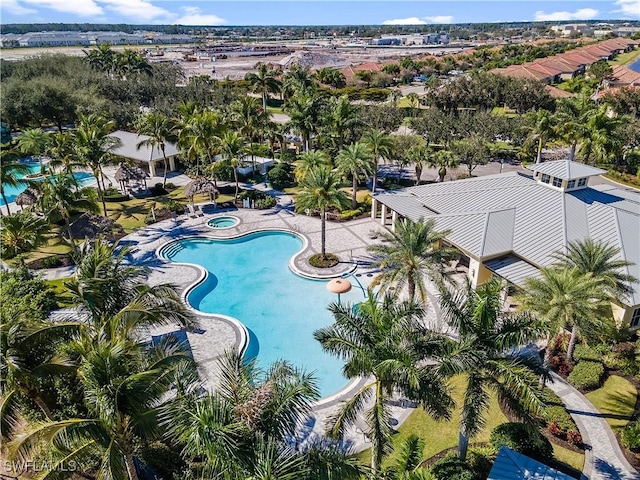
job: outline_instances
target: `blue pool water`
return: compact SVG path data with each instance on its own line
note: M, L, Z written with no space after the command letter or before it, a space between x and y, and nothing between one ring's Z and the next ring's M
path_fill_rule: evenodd
M239 223L237 219L233 217L224 216L222 217L218 217L213 219L208 222L208 225L214 228L229 228L234 226Z
M13 203L18 195L24 191L27 187L27 181L19 183L17 186L5 186L4 189L5 195L9 203ZM75 179L78 179L80 185L87 184L93 180L92 174L85 172L78 172L74 173ZM31 174L40 172L40 167L39 163L27 163L30 173ZM0 196L0 205L4 205L4 201Z
M181 249L175 248L173 243L168 247L166 257L172 261L199 264L208 270L210 277L189 294L188 301L195 308L208 313L217 313L231 316L242 322L249 330L250 342L245 355L248 359L257 357L261 367L266 367L274 361L283 359L309 371L314 371L323 397L336 392L346 385L347 381L341 373L343 361L324 352L313 336L314 330L333 323L333 318L326 307L338 297L326 290L327 281L313 281L295 275L288 269L288 261L302 246L302 242L297 236L283 232L262 232L232 240L192 239L180 241ZM355 285L351 292L341 296L342 301L357 302L363 299L362 290Z
M640 73L640 59L638 60L635 61L635 62L628 66L631 70L635 71Z

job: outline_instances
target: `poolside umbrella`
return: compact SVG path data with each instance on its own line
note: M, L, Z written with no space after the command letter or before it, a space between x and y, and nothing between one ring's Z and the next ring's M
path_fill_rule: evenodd
M86 212L79 217L70 225L71 233L75 239L93 239L101 235L106 234L110 239L113 235L113 229L115 222L110 218Z
M340 294L346 293L350 291L353 285L347 280L342 278L337 278L328 282L327 286L327 290L332 293L338 294L338 303L340 303Z
M191 203L193 204L193 199L195 195L202 193L207 193L210 195L214 195L214 199L218 191L212 181L202 177L200 177L188 183L185 187L185 196L189 198Z
M39 199L41 195L39 191L33 187L29 187L17 196L15 202L21 209L25 206L29 206L35 204Z

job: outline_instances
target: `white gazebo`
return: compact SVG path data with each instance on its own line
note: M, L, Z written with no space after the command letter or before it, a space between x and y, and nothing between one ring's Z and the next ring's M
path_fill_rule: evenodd
M111 151L113 154L120 157L137 161L140 167L148 169L150 176L155 178L158 161L162 167L164 159L162 151L157 146L144 145L139 145L150 137L146 135L138 135L138 134L119 130L112 133L108 136L119 139L119 145ZM176 171L175 157L179 154L177 146L172 143L165 143L165 153L170 171Z

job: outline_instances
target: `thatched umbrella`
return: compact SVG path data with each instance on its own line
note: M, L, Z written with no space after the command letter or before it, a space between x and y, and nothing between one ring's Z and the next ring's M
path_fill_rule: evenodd
M149 176L144 170L138 167L130 167L122 164L116 172L114 178L121 184L122 190L126 192L126 186L132 181L143 181L146 189L146 180Z
M213 194L213 199L215 202L215 195L219 193L217 189L212 181L202 177L200 177L188 183L185 187L185 196L189 198L191 203L193 204L193 199L197 194L204 193L208 193L211 197Z
M93 239L104 234L111 238L115 222L110 218L86 212L83 214L71 224L70 228L73 239Z
M17 196L15 202L21 209L25 206L29 206L35 204L40 198L41 194L36 188L32 187L28 187L28 188Z

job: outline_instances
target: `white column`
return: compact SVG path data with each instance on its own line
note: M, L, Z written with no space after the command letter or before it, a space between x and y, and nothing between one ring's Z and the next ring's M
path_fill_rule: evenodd
M171 171L175 171L176 169L175 161L175 157L171 156L173 157L169 157L169 168Z
M395 232L396 228L396 223L398 220L398 214L394 209L392 212L392 231Z
M156 168L154 160L149 162L149 168L151 178L156 176Z
M371 214L371 218L374 219L376 218L377 214L378 203L377 199L373 198L372 199Z
M384 204L382 204L381 211L381 218L380 222L383 226L386 225L387 206Z

